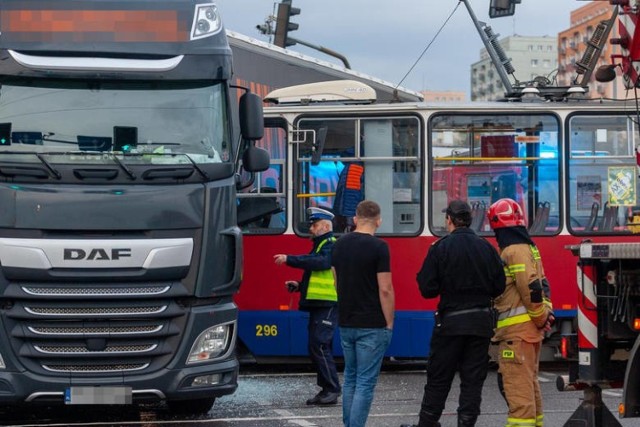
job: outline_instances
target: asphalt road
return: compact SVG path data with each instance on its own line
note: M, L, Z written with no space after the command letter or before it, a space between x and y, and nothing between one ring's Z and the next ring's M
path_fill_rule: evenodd
M8 408L0 416L0 424L26 426L148 426L267 427L342 427L340 404L321 407L307 406L304 401L316 393L315 378L312 374L285 370L267 372L246 372L241 374L238 390L235 394L218 399L211 412L207 416L185 418L173 416L163 405L139 408L119 407ZM380 377L367 427L380 427L398 426L403 423L416 422L426 374L423 369L383 371ZM555 385L556 376L564 372L543 370L540 375L545 408L545 427L563 427L581 402L584 392L557 392ZM506 420L507 406L498 391L495 370L491 370L484 386L482 412L476 427L494 427L503 426ZM459 384L454 382L441 422L443 427L457 426L456 413ZM617 416L616 409L622 395L622 390L604 390L603 403ZM619 420L622 426L627 427L640 425L640 419ZM566 427L589 427L585 422L575 421Z

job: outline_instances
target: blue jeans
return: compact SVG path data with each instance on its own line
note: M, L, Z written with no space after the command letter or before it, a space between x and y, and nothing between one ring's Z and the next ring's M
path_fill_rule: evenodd
M354 328L340 327L340 335L345 364L342 401L343 405L343 422L345 427L364 427L369 413L384 354L389 346L392 336L392 331L385 328Z

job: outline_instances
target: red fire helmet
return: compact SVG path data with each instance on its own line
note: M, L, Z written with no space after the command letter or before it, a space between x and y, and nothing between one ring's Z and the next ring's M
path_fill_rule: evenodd
M526 226L523 211L520 205L515 200L508 198L504 198L498 200L490 206L488 213L489 222L492 229L520 226Z

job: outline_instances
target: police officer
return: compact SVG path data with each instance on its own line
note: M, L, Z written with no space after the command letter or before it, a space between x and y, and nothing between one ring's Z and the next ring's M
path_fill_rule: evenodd
M509 409L506 427L539 427L543 425L542 399L538 379L538 370L542 339L545 331L549 330L554 320L548 287L539 252L527 231L523 211L519 204L513 199L506 198L499 200L490 206L488 217L501 251L501 257L506 265L506 290L495 302L495 306L499 313L494 341L499 343L499 375L502 380L502 390L508 403Z
M469 228L472 219L470 206L462 200L453 200L445 211L446 228L450 234L433 243L417 276L419 288L424 299L440 297L431 341L426 383L417 427L440 427L439 422L455 373L459 372L461 382L458 410L458 427L474 426L480 410L482 388L488 372L488 351L494 326L494 318L492 310L492 299L500 295L505 289L505 277L502 263L495 248Z
M309 312L308 337L308 347L310 356L317 373L317 385L322 388L318 394L306 401L307 405L323 405L336 404L341 391L337 372L333 357L332 345L338 317L337 304L337 296L331 266L331 253L335 239L332 229L332 220L335 216L330 212L321 208L311 207L307 211L313 245L310 253L306 255L290 255L280 254L274 255L274 262L278 265L286 264L291 267L304 269L301 281L289 281L285 283L290 292L300 292L301 296L298 309Z

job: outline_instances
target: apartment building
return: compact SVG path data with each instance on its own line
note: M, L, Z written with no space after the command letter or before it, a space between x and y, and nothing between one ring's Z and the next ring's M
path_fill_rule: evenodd
M591 39L599 24L603 21L610 19L614 7L607 2L593 1L573 11L570 16L570 27L558 34L558 70L557 81L560 86L569 86L577 82L581 82L581 77L578 73L580 63ZM621 76L612 82L604 83L597 82L594 77L596 71L599 65L610 64L612 53L620 53L620 46L609 44L609 39L619 37L617 22L613 28L604 46L593 74L588 84L589 88L588 97L623 98L632 97L633 93L628 93L624 86Z
M558 38L549 36L526 36L512 35L498 41L502 47L506 55L510 59L515 71L510 78L511 83L515 85L517 83L524 84L537 78L546 79L552 82L558 66L558 53L557 49ZM485 48L480 51L481 60L471 65L471 101L479 101L496 100L504 97L505 88Z

